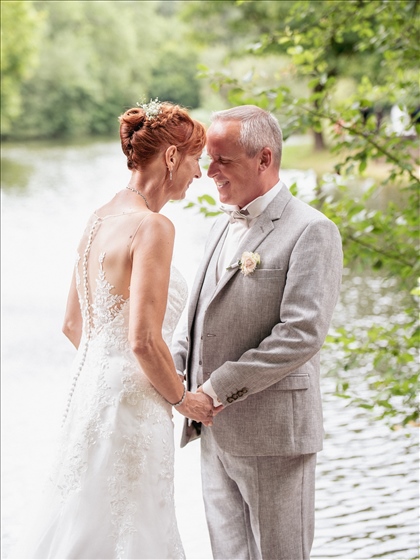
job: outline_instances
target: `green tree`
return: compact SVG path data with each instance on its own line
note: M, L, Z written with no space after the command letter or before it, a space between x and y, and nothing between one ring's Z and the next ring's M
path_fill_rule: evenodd
M224 44L230 52L240 56L246 47L267 34L272 34L277 30L289 13L294 1L283 1L279 2L263 0L244 2L239 2L235 0L222 0L215 2L208 0L190 0L182 3L182 7L179 11L180 17L191 24L190 31L191 38L203 45L214 45Z
M376 42L372 34L368 39L364 34L368 30L373 33L380 30L381 21L375 9L376 2L355 1L348 6L336 1L302 2L274 2L263 0L247 2L238 0L217 2L187 2L181 15L193 24L192 36L200 43L211 45L217 40L225 43L230 57L238 58L249 52L258 57L259 63L263 66L265 54L288 55L293 63L290 74L291 79L302 79L312 93L311 102L317 112L327 79L332 78L349 77L358 82L363 75L368 74L377 85L385 76L380 54L376 52ZM325 139L322 127L315 127L313 132L315 150L325 149ZM348 17L352 18L361 7L367 24L363 29L346 21ZM376 103L374 107L362 107L365 114L375 111L380 117L391 105ZM360 50L360 41L364 41L364 47Z
M2 113L1 126L2 134L11 131L13 120L19 116L21 111L21 104L20 87L22 80L28 78L36 67L39 44L39 31L41 20L30 1L6 1L1 3L1 101Z
M94 134L106 134L117 128L116 116L128 105L134 104L146 91L153 62L150 57L140 55L148 44L153 49L154 43L151 21L153 17L153 4L143 3L91 2L76 2L36 2L35 7L44 17L44 25L39 69L36 75L22 84L21 90L25 100L25 123L15 125L15 133L27 137L58 137Z
M285 44L297 73L311 76L309 95L296 96L280 82L268 88L255 83L236 80L220 71L210 73L216 87L225 87L230 104L254 103L277 114L287 137L297 131L312 130L326 133L331 151L339 160L328 176L320 179L317 196L311 201L339 226L343 240L346 265L380 275L383 282L397 290L392 321L385 325L372 321L371 326L362 328L356 324L339 326L327 340L334 350L330 355L337 378L337 393L395 424L418 421L418 356L420 332L416 286L420 271L418 256L420 183L417 170L419 164L418 79L419 41L418 1L411 0L397 2L350 0L346 2L295 2L286 27L279 25L280 31L263 33L254 52L259 55L273 45ZM335 44L334 63L338 69L355 62L348 49L361 61L365 55L367 64L357 70L359 79L351 96L340 102L337 93L339 72L331 73L331 46ZM378 119L373 108L396 104L408 113L404 131L393 130L388 119ZM364 190L357 186L365 183L373 164L381 164L382 174L370 177L371 187ZM395 200L380 208L377 201L384 190L393 191ZM212 200L201 198L201 211L214 211ZM360 392L360 370L369 389L365 395ZM371 73L372 60L380 69ZM331 182L335 183L335 194L331 195Z
M196 60L182 41L166 47L167 37L172 35L175 13L162 14L162 4L155 2L83 1L61 2L37 1L32 7L43 24L40 30L39 64L36 73L29 76L19 73L14 82L14 91L25 99L25 119L19 119L16 113L10 113L10 126L3 130L3 137L7 139L87 136L91 134L104 135L115 132L118 126L117 116L128 107L147 97L171 98L184 105L195 107L199 101L195 72ZM8 20L2 24L8 32L13 23ZM182 36L182 24L176 26L180 37ZM23 64L24 60L19 50L16 56ZM22 22L22 29L26 29L28 23ZM16 4L30 4L25 1Z
M192 109L199 107L200 103L200 85L196 70L198 62L198 58L196 53L188 49L180 50L179 46L172 43L166 43L164 47L159 50L157 60L152 72L151 80L149 86L149 96L177 103Z

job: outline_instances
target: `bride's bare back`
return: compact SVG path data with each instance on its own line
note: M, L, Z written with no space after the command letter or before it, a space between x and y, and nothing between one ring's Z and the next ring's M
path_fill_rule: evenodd
M86 228L78 247L79 260L77 270L82 283L86 283L88 289L87 296L89 304L93 305L98 280L103 272L108 283L112 286L111 293L117 297L119 296L126 301L130 295L130 287L132 272L132 244L148 212L143 211L113 214L105 214L102 209L93 214L89 220ZM80 297L85 298L86 294L84 288Z

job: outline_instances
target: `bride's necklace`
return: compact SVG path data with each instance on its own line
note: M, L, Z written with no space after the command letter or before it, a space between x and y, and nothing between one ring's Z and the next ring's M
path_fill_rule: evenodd
M145 196L139 191L138 190L133 188L129 186L126 186L126 190L127 189L137 194L142 197L145 203L147 208L150 210L150 208Z

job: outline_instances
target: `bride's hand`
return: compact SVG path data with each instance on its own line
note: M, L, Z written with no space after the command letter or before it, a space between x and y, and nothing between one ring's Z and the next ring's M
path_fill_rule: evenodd
M207 395L203 393L192 393L188 391L182 405L178 406L177 409L180 413L188 418L202 423L206 426L212 426L213 422L214 409L212 399Z

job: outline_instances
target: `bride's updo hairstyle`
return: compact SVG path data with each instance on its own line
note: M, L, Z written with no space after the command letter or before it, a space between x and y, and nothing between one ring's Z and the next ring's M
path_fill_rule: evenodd
M148 104L129 109L119 117L120 125L120 134L122 149L127 158L127 165L130 170L139 169L146 166L161 151L172 145L176 146L182 157L188 154L193 155L200 154L205 146L205 129L203 125L190 117L187 111L182 107L166 102L152 101Z

